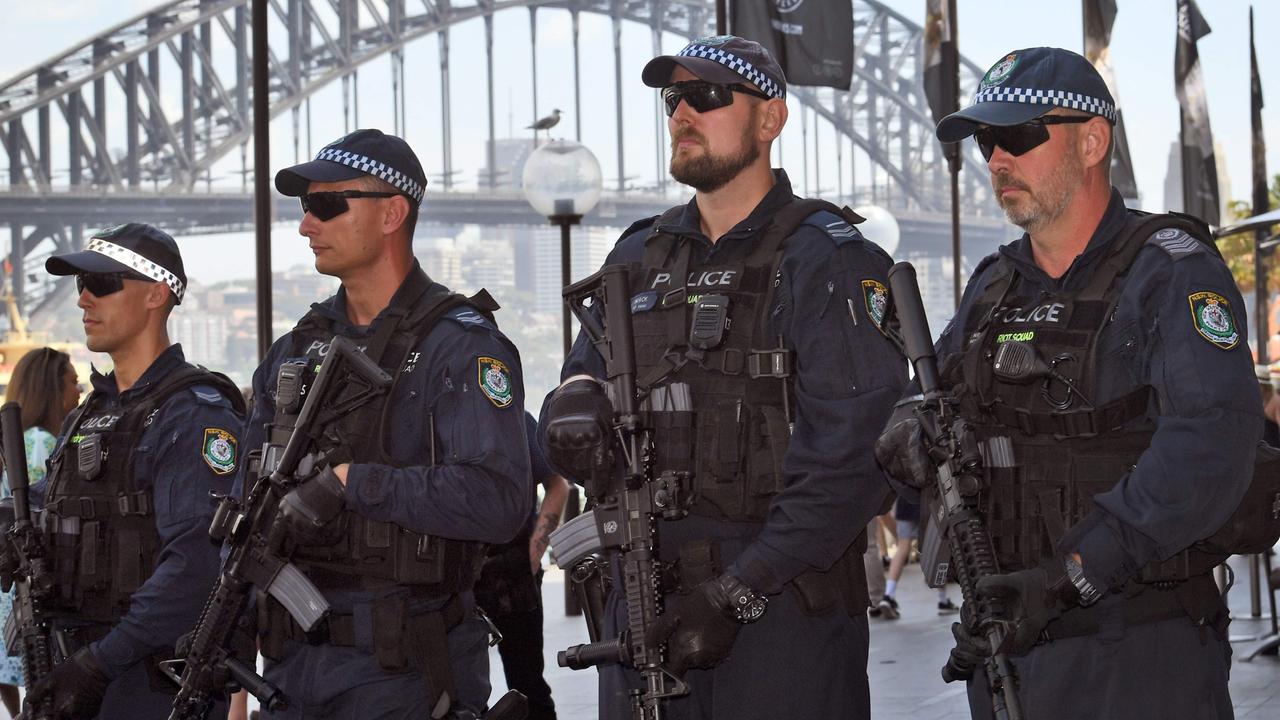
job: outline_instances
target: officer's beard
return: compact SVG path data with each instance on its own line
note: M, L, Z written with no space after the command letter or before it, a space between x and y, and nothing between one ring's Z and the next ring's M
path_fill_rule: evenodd
M754 122L749 122L744 128L741 140L741 146L737 153L726 156L713 156L707 147L706 138L692 128L686 127L672 134L672 158L670 164L670 174L676 181L689 186L702 193L711 193L723 187L734 179L745 169L757 161L760 156L759 146L754 142ZM678 143L684 138L692 138L701 142L706 152L692 156L678 152Z
M1063 215L1083 179L1084 172L1082 160L1074 152L1067 152L1062 160L1045 179L1040 189L1032 190L1028 185L1006 173L993 173L991 181L998 203L1005 212L1009 221L1033 235L1047 227ZM1015 196L1012 200L1002 197L1002 189L1010 187L1024 190L1026 195Z

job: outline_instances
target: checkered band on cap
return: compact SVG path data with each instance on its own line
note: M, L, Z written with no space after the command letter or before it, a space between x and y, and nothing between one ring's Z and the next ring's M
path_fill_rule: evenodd
M1050 105L1082 111L1102 116L1113 124L1117 122L1117 112L1112 103L1096 98L1073 92L1005 87L982 88L975 96L974 105L986 102L1014 102L1018 103Z
M348 166L366 174L380 178L414 199L420 205L424 196L424 187L416 181L389 165L360 154L333 148L325 148L318 153L315 159L331 161Z
M172 291L180 303L185 291L184 283L172 272L155 262L131 250L101 238L91 238L86 245L86 250L100 254L110 258L157 282L164 282Z
M712 60L729 68L755 85L769 97L777 99L785 99L785 90L778 85L775 81L756 68L752 64L721 48L692 43L680 51L677 56L697 57Z

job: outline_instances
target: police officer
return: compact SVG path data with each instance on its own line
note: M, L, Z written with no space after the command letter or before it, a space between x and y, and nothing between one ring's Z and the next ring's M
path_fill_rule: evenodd
M51 697L55 715L62 718L167 718L172 698L155 663L170 657L176 638L195 623L218 569L218 551L206 534L212 515L211 492L227 493L238 465L244 405L238 389L226 378L185 362L181 346L170 342L165 323L186 290L186 276L176 243L167 233L147 224L131 223L100 231L88 241L85 251L48 258L45 269L53 275L75 275L88 350L109 354L114 370L91 375L92 391L66 422L43 485L45 546L52 555L58 606L55 633L70 655L31 690L30 701Z
M536 420L525 412L526 428L533 480L544 487L544 497L540 507L530 515L518 534L507 544L490 546L475 589L477 603L492 621L503 638L497 647L508 687L524 695L528 702L528 720L555 720L556 715L550 689L544 678L542 576L541 560L547 549L551 532L558 527L569 493L568 482L549 466L537 438Z
M320 628L306 634L276 601L259 598L259 649L267 659L266 676L289 696L290 709L270 716L304 718L464 717L482 712L488 697L487 625L475 616L472 589L485 544L507 542L530 513L529 464L522 413L523 389L518 354L490 317L497 306L485 292L467 300L430 279L413 257L412 238L427 181L417 157L404 140L368 128L354 132L324 147L312 161L279 171L275 185L282 194L299 197L305 213L298 231L309 240L318 272L340 279L338 294L314 305L290 333L276 341L252 380L256 402L246 437L253 447L264 441L263 426L274 418L278 368L288 360L318 366L335 335L350 338L394 379L390 393L334 421L319 433L317 449L340 461L297 490L283 502L301 511L284 513L298 547L293 560L327 596L334 612ZM331 521L319 538L308 528L308 517Z
M787 120L786 83L780 66L760 44L734 36L698 38L676 55L653 58L642 71L645 84L662 90L672 145L671 175L696 191L690 203L637 223L625 232L606 262L629 265L639 385L675 398L686 384L696 418L692 424L655 431L655 448L694 467L693 500L688 517L659 524L659 545L671 587L652 639L665 642L666 667L689 682L692 693L666 702L671 717L867 717L867 586L861 558L868 522L882 510L888 487L872 456L873 427L886 418L905 381L905 364L880 329L886 302L885 274L891 259L849 224L859 219L828 204L796 198L786 173L769 166L769 150ZM571 451L582 422L609 424L602 356L580 335L562 371L563 384L548 398L543 424L551 460L576 479L589 480L590 467L571 467L579 456ZM601 668L601 718L629 717L632 674L609 665ZM610 636L623 624L623 602L616 592L609 600Z
M972 105L941 120L936 135L946 143L973 136L986 159L997 202L1025 235L978 263L953 322L938 343L943 384L955 394L961 416L971 423L987 458L978 505L990 531L1001 574L980 581L977 595L1017 627L1009 645L1025 714L1037 718L1232 718L1228 686L1227 612L1209 573L1217 558L1186 548L1224 525L1247 488L1262 424L1259 396L1252 379L1243 304L1232 278L1203 224L1187 216L1151 215L1128 210L1108 180L1116 106L1101 77L1082 56L1057 48L1032 48L1008 53L985 74ZM892 424L877 446L877 455L898 481L917 488L933 483L918 423L908 418ZM981 661L994 650L957 623L958 642L944 676L968 678L973 717L991 717L989 688Z

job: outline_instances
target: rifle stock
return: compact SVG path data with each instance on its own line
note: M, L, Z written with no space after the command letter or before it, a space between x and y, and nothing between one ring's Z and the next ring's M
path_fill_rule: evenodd
M953 564L965 603L976 611L965 615L968 628L985 636L994 653L985 663L995 714L998 720L1020 720L1024 718L1017 693L1017 680L1007 654L1000 650L1013 632L1009 622L998 618L998 609L977 597L976 584L981 578L998 573L991 539L977 509L973 489L978 487L981 474L981 457L971 430L965 421L955 414L952 400L941 387L937 361L913 266L900 261L888 270L888 283L899 322L903 348L915 371L924 398L915 412L934 449L932 453L938 459L937 474L938 505L933 518L949 540ZM944 669L944 678L948 681L957 677L950 663Z
M295 474L310 449L313 426L346 413L389 389L391 378L346 338L335 337L311 384L283 448L267 446L259 475L243 506L235 497L223 496L209 534L216 539L226 536L228 552L221 573L191 637L191 644L185 659L171 662L165 671L180 685L169 720L203 719L208 715L228 675L256 696L266 709L277 711L288 707L285 694L229 653L233 635L255 586L281 603L304 630L310 630L329 613L329 602L304 573L280 553L284 537L283 524L278 522L279 500L296 483Z

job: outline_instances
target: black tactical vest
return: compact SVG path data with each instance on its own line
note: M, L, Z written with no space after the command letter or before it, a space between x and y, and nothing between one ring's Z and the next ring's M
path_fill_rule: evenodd
M810 216L825 209L859 223L860 219L829 203L816 200L795 200L776 211L769 226L757 237L718 251L708 263L694 258L693 242L669 231L685 208L676 207L657 218L655 232L647 238L642 263L631 267L630 278L638 384L643 392L676 382L688 384L694 413L650 412L649 419L663 466L654 470L694 471L692 513L738 521L764 521L772 497L784 488L782 463L789 443L794 354L771 328L770 313L786 240Z
M302 570L322 589L375 588L396 585L411 585L417 595L441 597L470 589L477 578L484 551L483 544L414 533L394 523L369 520L347 509L337 523L342 531L334 544L298 546L292 556ZM322 429L315 439L317 449L325 453L330 463L365 462L397 466L387 450L388 414L401 374L410 360L410 355L442 316L461 305L468 305L491 319L497 303L483 290L470 299L432 285L426 274L419 269L409 275L371 337L364 352L394 379L389 392ZM305 357L312 368L318 366L334 334L330 320L312 310L293 329L291 357ZM433 435L422 441L435 443L434 424L429 417L422 420Z
M195 385L209 385L230 401L236 413L242 417L246 408L238 388L225 376L186 363L130 399L128 407L110 406L102 393L92 392L69 424L66 439L51 458L43 515L44 541L52 557L58 599L80 619L113 624L127 613L132 594L153 574L159 545L151 487L140 487L135 480L133 452L164 401Z
M973 423L982 449L986 482L979 496L979 508L991 534L1000 569L1005 572L1033 567L1056 554L1056 545L1066 531L1093 510L1092 497L1111 488L1134 467L1153 436L1154 424L1131 422L1146 415L1157 400L1154 390L1146 385L1102 405L1094 405L1098 380L1098 340L1114 312L1121 291L1118 283L1150 236L1161 228L1176 228L1213 247L1204 228L1179 216L1151 216L1114 241L1083 291L1039 292L1023 282L1012 262L1002 257L996 261L963 324L963 353L950 359L943 371L944 381L959 397L962 414ZM1004 343L1027 343L1058 375L1022 383L1001 378L994 367L998 352ZM1183 578L1209 570L1216 562L1186 550L1162 568L1154 563L1143 570L1139 578L1151 581Z

